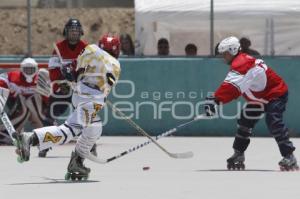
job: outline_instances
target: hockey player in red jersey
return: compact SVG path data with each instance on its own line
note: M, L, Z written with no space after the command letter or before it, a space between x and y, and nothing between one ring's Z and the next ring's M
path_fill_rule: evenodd
M80 39L83 34L82 26L79 20L77 19L70 18L66 24L63 31L63 35L65 39L56 43L57 48L64 63L62 63L55 49L53 52L53 56L49 60L49 68L50 78L53 83L53 93L54 95L50 97L50 107L52 102L64 102L61 104L59 104L52 107L53 109L52 111L55 117L59 116L66 111L67 107L65 104L66 101L71 103L71 98L72 92L68 83L59 80L65 80L65 78L61 72L62 65L70 63L75 60L83 49L87 46L86 42Z
M293 154L295 148L289 138L289 133L287 128L283 121L283 113L285 110L288 99L288 87L281 77L276 74L272 69L265 64L263 60L255 58L240 51L240 45L239 40L235 37L228 37L221 41L218 47L218 51L223 57L227 64L230 65L230 69L224 81L216 91L214 96L207 97L205 108L207 116L213 116L216 112L216 105L225 104L243 95L248 102L246 106L241 112L240 118L237 120L238 128L233 145L234 153L227 161L227 165L228 169L244 169L244 163L245 159L244 154L250 142L250 137L252 134L252 130L261 117L265 112L265 121L270 132L274 137L278 145L281 154L283 158L279 163L281 170L298 170L297 161Z
M52 94L49 99L49 103L50 111L49 115L54 119L62 115L66 111L68 107L72 107L71 99L72 91L69 85L64 76L61 72L61 68L65 65L69 64L76 59L81 52L87 45L86 41L81 40L81 36L84 34L81 23L78 19L70 18L65 25L63 32L65 39L56 43L57 48L59 52L56 52L56 50L53 50L53 57L50 58L48 66L53 89ZM39 153L39 157L45 157L48 150L44 150ZM64 63L62 63L57 53L59 53Z
M2 107L6 101L7 112L17 132L23 132L25 124L28 120L31 122L33 128L40 128L45 124L49 124L49 119L46 114L45 110L47 109L48 105L48 95L50 92L50 82L49 75L47 70L43 69L38 70L38 64L34 59L30 58L26 58L21 62L20 66L20 70L10 71L12 72L2 73L0 76L0 91L7 90L9 93L8 100L6 100L1 103ZM4 126L2 124L0 127L0 132L1 136L0 143L5 144L13 144ZM3 110L3 106L0 110Z

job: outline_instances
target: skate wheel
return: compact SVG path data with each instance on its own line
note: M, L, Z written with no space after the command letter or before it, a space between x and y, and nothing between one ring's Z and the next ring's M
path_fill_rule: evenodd
M245 170L245 165L244 164L240 164L239 166L239 170Z
M73 174L71 174L71 179L72 181L76 181L76 176Z
M229 165L228 163L227 168L228 170L232 170L233 169L232 165Z
M70 180L71 176L71 174L69 172L65 174L65 180Z
M88 178L88 176L85 176L81 179L84 181L86 181Z
M17 160L19 163L23 163L25 161L19 156L18 155Z
M83 177L82 176L78 176L77 179L79 181L81 181Z
M287 171L285 167L280 167L280 170L283 171Z

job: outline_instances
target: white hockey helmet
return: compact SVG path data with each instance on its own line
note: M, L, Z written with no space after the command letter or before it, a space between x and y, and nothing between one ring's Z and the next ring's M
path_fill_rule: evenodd
M237 55L240 49L240 44L239 39L233 36L225 38L221 41L218 47L218 52L221 54L227 51L232 55L234 56Z
M37 74L38 70L38 63L32 58L26 58L21 62L20 67L22 73L25 77L26 78L26 82L30 83L32 82L35 75Z

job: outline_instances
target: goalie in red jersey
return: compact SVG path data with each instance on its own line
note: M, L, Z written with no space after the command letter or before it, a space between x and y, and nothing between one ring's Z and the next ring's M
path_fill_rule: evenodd
M48 101L48 97L50 92L50 83L49 74L47 70L43 69L38 70L38 64L34 59L30 58L26 58L21 62L20 66L20 70L11 71L0 75L0 112L6 111L9 116L14 127L18 133L22 132L27 121L29 121L33 128L39 128L50 124L49 118L47 114ZM0 127L0 144L12 144L10 137L3 124Z

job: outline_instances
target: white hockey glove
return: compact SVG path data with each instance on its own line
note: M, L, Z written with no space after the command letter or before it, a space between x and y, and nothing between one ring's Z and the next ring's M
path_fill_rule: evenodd
M3 111L7 100L10 92L7 88L0 87L0 113L4 112Z
M59 58L60 57L55 56L50 58L48 63L49 69L60 68L61 68L62 64Z

